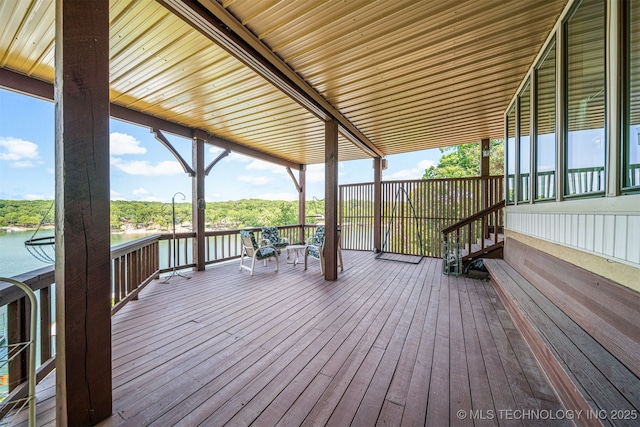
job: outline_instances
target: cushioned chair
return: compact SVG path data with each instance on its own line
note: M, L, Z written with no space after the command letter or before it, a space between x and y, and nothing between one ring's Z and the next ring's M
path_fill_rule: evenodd
M267 242L278 250L278 253L289 244L289 238L280 238L278 227L274 226L268 227L262 227L262 238L267 241Z
M320 225L316 227L315 233L313 238L308 240L305 250L305 255L304 268L306 271L308 264L308 257L319 260L322 274L324 275L325 271L324 256L325 230L325 226ZM340 240L340 232L338 229L338 247L337 251L338 259L338 264L342 272L343 270L343 265Z
M264 260L265 266L267 259L274 257L276 262L275 270L278 271L278 253L275 247L269 245L267 241L263 239L259 246L257 243L253 232L251 231L241 230L240 233L242 245L242 252L239 270L248 269L253 277L255 262L257 260ZM244 258L252 258L251 267L244 265Z

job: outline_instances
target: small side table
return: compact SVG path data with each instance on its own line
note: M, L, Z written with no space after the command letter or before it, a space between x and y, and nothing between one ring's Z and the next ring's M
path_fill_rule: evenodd
M293 261L287 261L287 263L295 265L300 262L300 258L304 256L304 251L306 247L306 245L302 244L292 244L286 246L287 254L287 259L289 259L291 254L291 251L293 251Z

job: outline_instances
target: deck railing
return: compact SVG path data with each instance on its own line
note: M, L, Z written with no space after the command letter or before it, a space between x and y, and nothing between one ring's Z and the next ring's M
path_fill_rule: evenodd
M126 302L136 298L139 291L154 278L159 276L158 262L159 234L118 245L113 247L111 253L111 281L112 313L117 312ZM28 285L36 293L37 309L39 314L38 331L36 339L39 351L36 357L36 363L39 367L36 374L37 383L55 368L55 308L53 303L55 290L55 273L53 265L40 269L19 275L12 278ZM6 339L9 345L28 340L29 318L32 308L24 293L12 286L2 283L0 287L0 300L7 311L7 332ZM0 418L11 406L5 404L20 398L25 394L28 379L27 370L27 355L22 353L8 363L8 376L2 380L7 386L8 393L0 410Z
M159 242L162 235L154 235L124 243L113 247L111 251L112 267L112 314L114 314L129 301L136 298L141 289L145 287L152 279L159 277Z
M385 252L436 257L442 257L441 239L440 230L497 202L503 198L503 176L493 176L485 178L478 177L468 178L412 180L406 181L386 181L382 183L382 250ZM372 250L374 238L373 183L340 185L340 225L342 232L342 248L354 250Z
M456 273L460 274L460 268L467 262L481 256L486 256L488 247L496 248L504 246L504 209L505 203L504 199L499 202L475 214L441 230L445 263L448 257L452 255L454 264L457 269Z
M195 233L178 233L174 243L173 234L156 234L112 247L111 254L111 281L112 315L122 308L128 301L135 300L142 289L155 278L159 278L162 273L172 271L177 260L176 268L181 269L194 267L192 259L192 246ZM55 273L53 265L19 275L12 278L28 285L36 293L39 316L37 340L39 351L36 357L36 363L39 367L36 374L36 382L40 381L55 368L55 308L53 303L55 290ZM7 334L5 338L9 344L28 341L30 305L25 294L18 289L5 283L0 283L0 304L7 309ZM241 247L238 230L206 231L206 265L240 258ZM28 380L26 355L23 354L8 363L8 377L1 380L7 383L8 393L0 409L1 419L11 407L5 404L25 396ZM301 235L304 241L314 234L315 225L291 225L279 227L281 237L286 237L293 243L299 243ZM257 234L257 238L261 238L261 228L250 228Z
M40 315L37 327L39 334L36 338L40 352L36 355L36 360L42 361L36 373L36 381L40 381L53 369L54 363L51 358L52 352L52 303L54 276L54 268L50 266L11 278L27 285L35 293ZM10 346L30 340L29 333L30 328L31 304L26 294L18 288L4 282L0 284L0 301L6 309L7 321L6 345ZM0 408L0 419L13 407L12 403L27 396L28 392L28 353L22 352L8 362L7 377L2 379L4 389L2 393L5 397Z
M195 264L193 260L193 240L197 235L193 232L177 233L174 240L172 233L159 235L159 254L160 264L159 273L165 273L173 270L174 265L179 269L194 268ZM208 265L240 258L242 248L239 230L205 231L205 264ZM280 236L288 239L292 243L298 243L307 239L312 236L315 225L287 225L278 227ZM243 228L254 232L257 240L262 238L261 228L256 227L252 228Z

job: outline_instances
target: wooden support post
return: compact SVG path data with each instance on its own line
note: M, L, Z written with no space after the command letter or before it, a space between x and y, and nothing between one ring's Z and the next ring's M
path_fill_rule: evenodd
M481 139L480 148L480 167L482 202L481 209L486 209L489 205L489 182L488 178L490 174L490 138ZM482 230L483 240L489 237L489 229L487 224L483 221L483 232Z
M111 415L112 406L111 309L111 294L109 146L109 0L56 0L55 61L56 138L55 142L56 214L56 257L55 272L56 294L56 385L57 425L95 425Z
M374 198L373 205L374 213L374 252L379 253L382 249L382 172L382 157L374 157L374 192L373 196Z
M481 140L480 165L481 167L480 174L482 178L488 177L490 174L490 139L486 138Z
M482 179L482 209L488 208L489 203L489 197L488 178L490 175L490 139L481 139L480 154L480 175Z
M301 165L299 172L299 221L298 219L300 225L298 238L299 242L305 242L305 230L304 226L306 225L306 165Z
M325 243L324 247L325 279L329 281L333 281L337 279L337 257L338 233L337 229L338 225L337 220L338 180L338 126L336 120L329 120L325 122Z
M193 240L193 259L196 264L196 270L201 271L205 270L205 214L206 209L205 192L205 177L204 154L204 148L205 140L197 137L192 138L192 165L195 173L192 179L192 226L196 236Z

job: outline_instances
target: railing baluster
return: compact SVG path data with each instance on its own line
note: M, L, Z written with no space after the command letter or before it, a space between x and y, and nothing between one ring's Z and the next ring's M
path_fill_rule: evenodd
M40 293L40 338L40 358L41 364L52 356L51 341L51 326L52 322L51 309L51 297L50 299L51 286L41 288Z
M28 340L27 336L29 328L28 321L29 317L27 311L27 297L21 297L21 298L7 305L7 327L8 331L7 342L10 347L17 344ZM14 351L8 350L9 354L8 370L9 378L9 391L12 391L27 379L27 353L21 352L13 359L10 358Z

